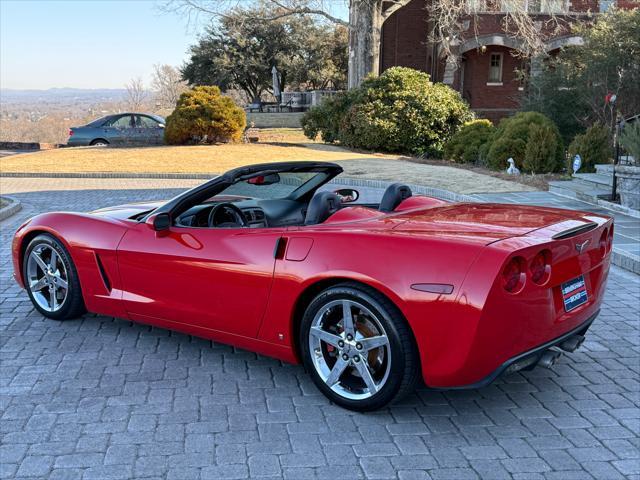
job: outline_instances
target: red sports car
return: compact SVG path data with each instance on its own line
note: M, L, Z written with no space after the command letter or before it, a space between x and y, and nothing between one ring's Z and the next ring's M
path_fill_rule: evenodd
M356 410L375 410L411 390L420 374L428 387L443 389L482 387L502 374L554 363L561 350L572 351L580 346L602 303L610 261L614 225L610 218L590 213L528 206L449 202L413 194L406 185L390 185L379 204L358 203L356 190L318 191L343 170L331 163L291 162L247 166L233 170L164 203L131 204L84 213L45 213L32 218L17 230L13 243L15 278L27 291L37 311L58 321L81 315L85 310L176 330L236 346L290 362L303 362L319 389L335 403Z

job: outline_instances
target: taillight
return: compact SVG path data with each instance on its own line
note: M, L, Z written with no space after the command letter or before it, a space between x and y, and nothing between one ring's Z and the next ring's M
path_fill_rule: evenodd
M531 261L529 269L532 281L538 285L543 285L549 280L551 272L551 252L548 250L542 250Z
M74 133L73 129L69 129L68 135L69 135L70 138Z
M526 274L525 276L526 261L521 257L513 257L504 268L502 274L503 286L506 291L510 293L517 293L523 288L525 281Z
M609 249L609 231L610 230L606 229L602 232L599 243L599 248L601 256L604 257L607 253Z

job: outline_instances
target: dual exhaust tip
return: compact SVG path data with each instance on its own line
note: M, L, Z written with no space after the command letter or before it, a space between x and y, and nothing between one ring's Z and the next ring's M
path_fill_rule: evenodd
M561 356L563 352L553 349L548 349L542 353L536 365L546 368L552 368ZM585 339L585 336L577 334L570 337L559 344L557 346L564 351L568 352L572 352L579 348L583 343Z

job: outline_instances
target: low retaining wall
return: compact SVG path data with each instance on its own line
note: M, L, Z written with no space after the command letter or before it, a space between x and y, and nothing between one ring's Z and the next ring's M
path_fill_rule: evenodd
M0 150L46 150L51 149L60 148L64 146L63 144L45 143L31 142L14 142L0 141Z
M247 126L259 128L301 128L301 120L304 114L301 112L279 113L247 112Z

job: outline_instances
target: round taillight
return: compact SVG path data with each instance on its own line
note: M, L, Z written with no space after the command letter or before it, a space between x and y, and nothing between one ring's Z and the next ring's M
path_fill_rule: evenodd
M609 249L609 230L605 229L601 235L599 243L599 249L602 257L604 257L607 253Z
M525 276L526 261L521 257L513 257L504 268L502 274L503 286L506 291L510 293L518 293L523 288L525 281L526 274Z
M529 268L532 281L538 285L543 285L549 280L551 272L551 252L548 250L542 250L532 260Z

